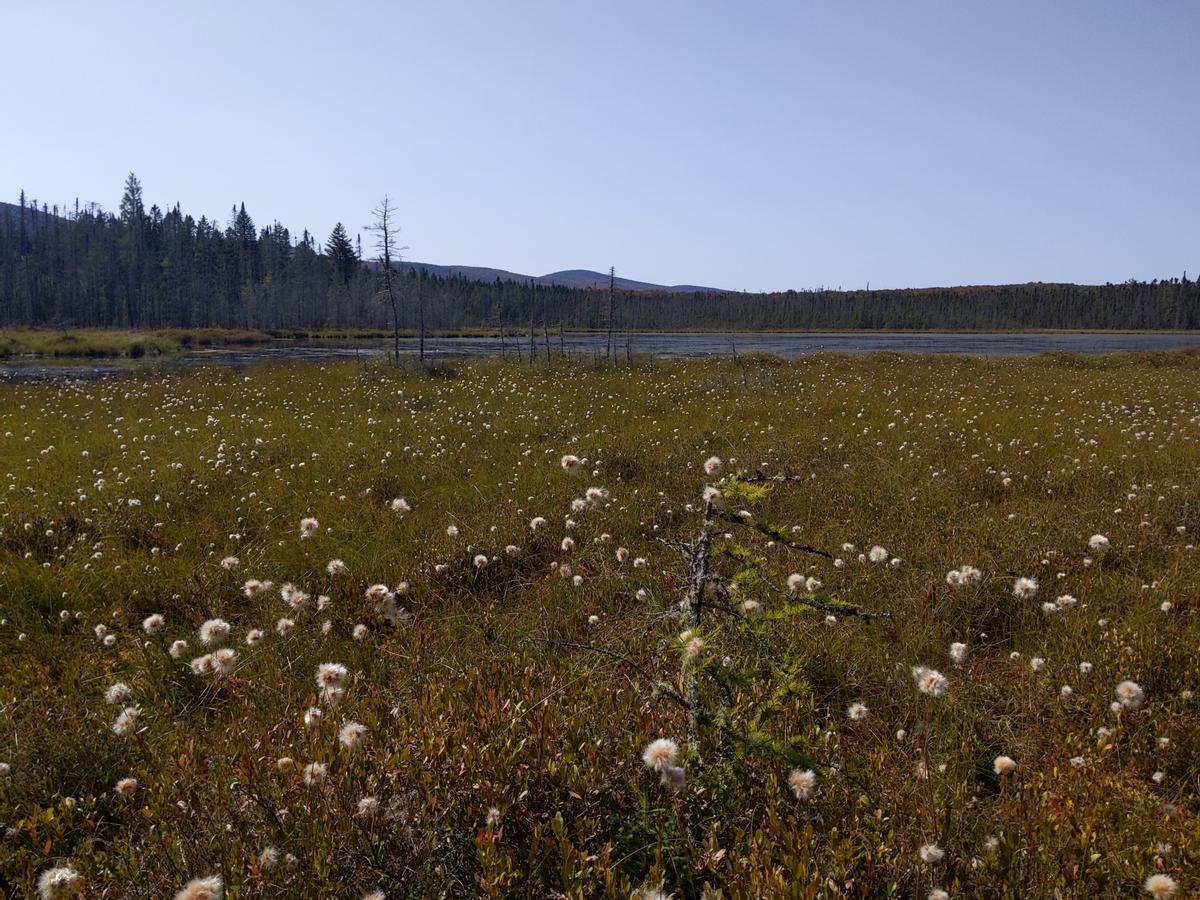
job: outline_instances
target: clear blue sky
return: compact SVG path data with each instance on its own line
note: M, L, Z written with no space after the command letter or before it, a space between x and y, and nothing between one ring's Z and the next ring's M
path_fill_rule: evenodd
M794 287L891 287L1040 280L1113 281L1200 272L1200 2L966 2L612 2L495 0L399 2L2 0L3 137L0 142L0 193L13 201L21 188L44 202L93 200L115 211L126 172L138 173L149 201L227 220L230 206L242 200L260 225L277 219L297 232L306 226L324 239L337 219L358 233L385 191L397 202L409 257L430 262L495 266L525 273L614 265L629 278L754 290Z

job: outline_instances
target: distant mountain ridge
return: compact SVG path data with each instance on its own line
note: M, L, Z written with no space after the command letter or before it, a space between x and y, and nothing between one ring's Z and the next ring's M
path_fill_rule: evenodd
M583 269L563 270L540 276L534 276L493 268L456 265L444 265L405 261L400 266L406 270L420 270L443 277L454 276L475 280L493 282L497 280L560 286L584 289L607 289L610 279L607 273ZM613 285L621 291L688 293L725 293L722 289L693 285L665 285L645 282L616 276Z

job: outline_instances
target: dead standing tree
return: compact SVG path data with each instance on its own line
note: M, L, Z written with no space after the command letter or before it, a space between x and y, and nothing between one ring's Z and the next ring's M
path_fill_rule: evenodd
M365 229L375 234L381 272L382 290L376 293L377 298L390 304L393 329L393 364L398 366L400 357L399 313L394 283L394 264L401 262L400 250L408 250L407 246L399 249L396 245L396 234L400 228L393 222L394 210L386 194L377 208L372 211L374 222Z
M745 618L730 604L729 581L716 570L713 564L712 547L718 523L749 528L798 551L829 558L825 551L789 540L770 526L726 513L724 491L709 486L703 496L704 511L700 533L690 541L660 539L661 543L677 551L684 560L687 572L686 593L679 605L681 622L685 635L692 635L704 624L706 613L718 613L737 619ZM730 693L715 669L709 672L718 690L716 708L706 715L700 696L700 667L692 663L688 641L684 641L684 659L681 675L681 692L687 717L687 742L689 750L698 757L700 728L706 720L715 725L726 743L733 735L728 726L728 709ZM781 661L758 632L751 631L756 641L776 666ZM854 607L837 606L838 613L870 617L868 613ZM806 605L818 610L829 610L833 606L811 597ZM735 489L744 481L735 477L724 482L726 489ZM761 581L772 587L769 579L760 575ZM737 559L741 564L749 566L749 560Z
M820 584L805 585L799 575L789 576L786 586L780 583L767 560L752 549L731 541L726 531L741 530L797 552L833 559L829 552L792 540L782 529L758 519L744 509L732 514L726 507L735 504L753 507L781 483L804 481L799 475L732 474L705 488L702 498L703 519L699 533L690 540L659 538L661 543L680 554L686 567L686 586L681 600L651 614L652 624L675 618L684 628L676 644L681 659L677 687L659 679L652 670L624 653L596 645L556 640L548 634L542 641L561 648L588 651L619 662L649 682L655 695L679 707L685 715L688 754L699 764L704 758L704 733L716 739L711 748L716 761L730 759L730 749L773 756L793 765L814 766L845 773L839 764L812 758L802 739L771 736L763 727L777 711L808 691L803 655L778 649L767 626L776 620L814 614L863 620L889 619L891 613L870 611L843 601L819 598ZM756 701L744 689L763 675L770 679L769 701ZM743 666L730 666L715 649L722 644L742 647ZM703 465L707 476L719 476L723 463L714 457ZM775 608L768 620L760 620L759 611L767 601Z
M420 364L424 366L425 358L426 325L425 316L425 301L423 289L423 282L424 270L418 269L416 275L416 286L418 321L418 357Z
M615 266L610 266L608 294L607 325L608 330L607 335L607 361L611 364L614 357L614 330L615 308L614 287L615 289Z

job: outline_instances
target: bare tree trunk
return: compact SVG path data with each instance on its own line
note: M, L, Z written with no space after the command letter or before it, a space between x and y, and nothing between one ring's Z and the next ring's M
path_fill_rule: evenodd
M613 335L614 325L614 294L615 266L610 266L610 278L608 294L608 319L607 324L608 328L607 341L607 358L610 363L613 361L614 353Z
M706 592L712 589L710 583L712 579L710 547L713 533L712 513L713 509L711 503L706 503L702 530L698 538L686 547L685 555L688 563L688 588L684 603L682 620L685 629L696 629L701 621ZM694 753L699 754L700 707L698 678L695 666L685 656L682 675L682 693L685 700L687 712L687 740L689 749Z
M393 363L398 366L400 353L399 342L398 314L395 296L391 290L390 283L387 289L391 306L393 325L393 338L394 342L393 353Z
M399 262L399 252L396 246L395 232L396 228L392 222L393 212L389 199L386 195L374 211L375 223L367 228L376 234L384 285L384 290L380 293L387 298L391 307L393 332L393 364L399 366L400 344L398 312L393 282L393 257Z
M417 285L418 313L418 325L419 335L418 339L419 361L423 366L425 359L425 309L423 291L423 273L418 272Z
M530 312L529 335L529 361L531 365L535 362L535 312L531 303Z

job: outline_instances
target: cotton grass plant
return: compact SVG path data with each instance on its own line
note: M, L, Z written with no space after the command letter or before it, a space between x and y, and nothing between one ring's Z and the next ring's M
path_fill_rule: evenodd
M14 896L651 896L1183 897L1196 890L1200 716L1195 694L1200 366L1180 357L996 360L875 356L620 366L469 364L447 379L357 364L220 370L59 384L0 385L0 821L0 890Z

